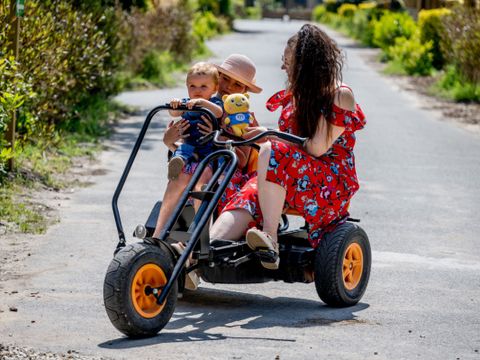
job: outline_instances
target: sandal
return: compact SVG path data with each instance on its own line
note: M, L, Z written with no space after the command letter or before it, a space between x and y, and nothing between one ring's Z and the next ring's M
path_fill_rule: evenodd
M199 276L197 274L195 270L191 270L193 271L188 272L185 277L185 289L190 290L197 290L200 282ZM182 243L174 243L170 245L172 246L172 248L180 255L182 254L186 246ZM190 258L189 260L188 258L185 264L185 268L188 268L191 264Z
M279 268L279 256L278 243L274 242L271 236L265 232L260 230L256 228L251 228L253 229L248 230L246 236L246 241L248 245L252 250L256 250L260 251L261 262L262 266L266 268L271 270L275 270Z

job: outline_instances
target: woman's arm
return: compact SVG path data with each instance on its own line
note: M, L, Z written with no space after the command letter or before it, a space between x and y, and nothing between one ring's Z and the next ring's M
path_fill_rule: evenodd
M242 169L246 166L247 166L249 156L251 149L249 146L244 146L240 147L235 147L235 151L238 158L238 166L241 170Z
M305 150L311 155L315 157L319 157L327 152L340 135L344 132L345 128L340 126L333 125L322 119L319 123L314 136L308 139L305 145ZM353 94L349 88L344 87L340 87L335 96L334 104L340 108L349 111L355 111L355 100ZM331 127L331 133L328 135L328 125Z

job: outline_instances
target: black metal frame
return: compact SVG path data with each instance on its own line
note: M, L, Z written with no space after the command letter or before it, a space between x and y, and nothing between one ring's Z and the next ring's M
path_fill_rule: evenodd
M121 177L114 193L112 201L112 208L119 238L119 242L117 245L116 252L126 245L126 240L124 231L118 206L118 200L129 173L143 141L152 119L157 113L163 110L173 110L168 103L164 105L158 106L151 110L147 116L136 141ZM199 108L189 109L185 106L180 106L174 110L187 111L197 111L207 116L211 120L215 130L219 128L218 122L212 112L204 108Z

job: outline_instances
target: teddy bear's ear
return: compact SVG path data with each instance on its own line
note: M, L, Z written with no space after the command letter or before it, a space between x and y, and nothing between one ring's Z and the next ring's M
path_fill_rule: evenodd
M224 95L223 94L222 101L225 102L228 96L229 95Z
M249 99L249 94L247 93L242 94L248 99Z

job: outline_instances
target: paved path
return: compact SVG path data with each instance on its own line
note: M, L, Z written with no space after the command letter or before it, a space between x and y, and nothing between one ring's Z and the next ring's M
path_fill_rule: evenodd
M352 202L352 215L362 219L362 226L370 236L373 252L373 267L369 286L361 303L349 309L332 309L324 306L318 299L313 285L273 283L245 286L204 284L196 294L180 302L172 320L158 337L135 341L124 338L109 322L102 305L102 282L117 239L109 202L143 118L137 117L123 123L100 157L100 175L92 179L94 184L73 194L61 211L62 221L44 236L25 238L33 244L32 256L27 258L13 280L1 284L0 341L54 351L76 350L81 353L115 358L232 359L315 359L458 359L480 359L480 258L478 213L480 209L480 145L479 138L421 109L413 96L404 93L366 64L363 57L368 51L341 37L336 37L349 58L344 79L354 90L368 117L368 126L358 134L357 161L361 190ZM283 23L278 21L254 22L237 22L240 31L209 43L218 63L231 52L243 52L258 65L258 84L264 87L264 93L252 96L252 106L261 122L270 127L275 124L277 114L268 114L262 106L270 94L281 88L285 78L279 67L284 41L301 26L300 22ZM120 205L127 233L145 219L153 202L160 197L165 186L165 150L160 141L165 121L158 120L148 138L121 197ZM119 97L122 101L148 108L185 93L183 87L155 92L125 93ZM15 305L19 312L8 312L9 305Z

